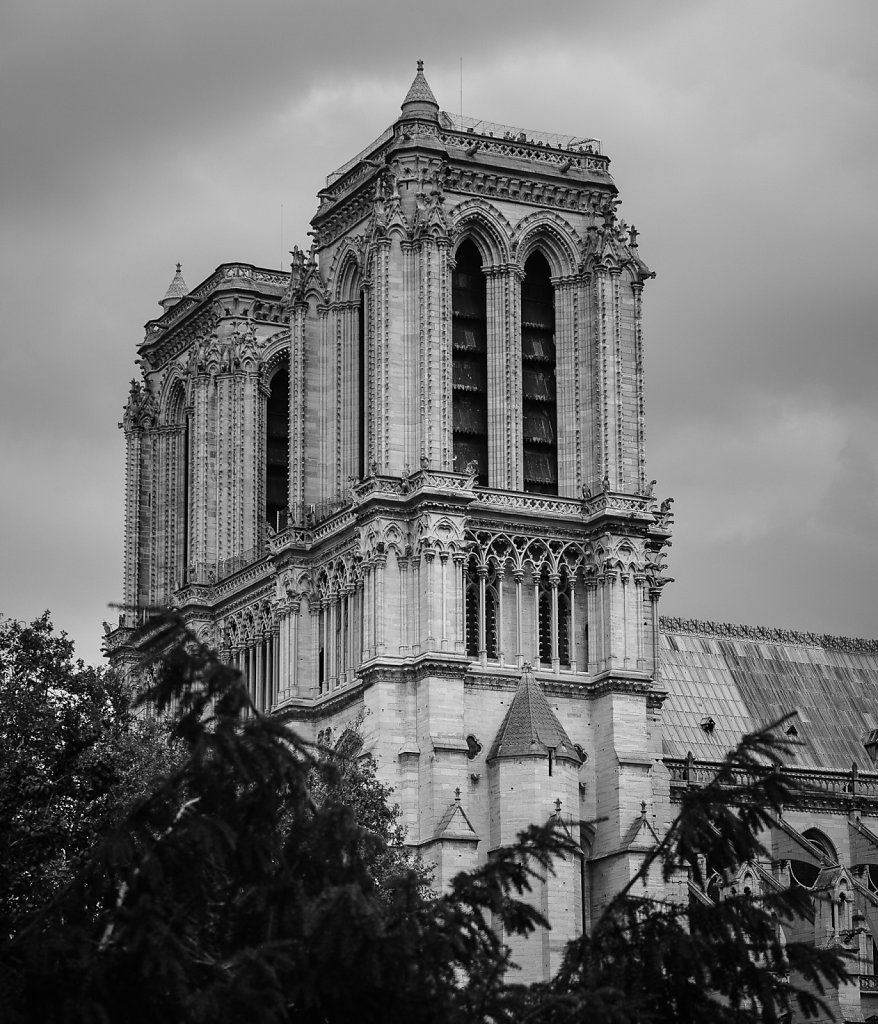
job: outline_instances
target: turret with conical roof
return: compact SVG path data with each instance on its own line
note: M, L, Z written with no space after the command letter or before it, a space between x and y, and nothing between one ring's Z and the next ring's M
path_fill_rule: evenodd
M423 73L423 61L418 59L416 75L401 107L402 113L401 120L418 119L426 119L438 121L439 105Z
M490 851L509 844L532 823L552 820L569 835L578 839L580 810L579 771L582 759L530 668L526 663L516 692L493 741L488 757ZM537 934L529 938L506 936L514 960L522 969L523 981L546 981L559 968L565 942L581 935L583 899L580 852L555 862L552 872L535 880L529 899L544 912L549 911L553 932Z
M189 291L181 272L181 263L176 263L176 272L163 298L159 303L166 312L173 306L188 294Z
M548 757L551 753L554 758L563 757L573 761L578 765L582 760L536 681L530 665L525 665L518 689L492 745L488 758L489 762L499 757L512 758L526 756Z

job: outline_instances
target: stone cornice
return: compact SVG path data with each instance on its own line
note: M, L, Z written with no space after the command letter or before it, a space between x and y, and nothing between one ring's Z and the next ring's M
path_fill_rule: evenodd
M256 323L282 329L285 327L284 296L290 276L287 272L269 270L242 263L221 264L214 273L163 315L145 325L145 336L138 348L140 357L146 359L156 368L166 363L181 351L194 339L208 332L220 319L229 318L239 320L245 317L242 309L226 315L222 307L214 308L215 301L229 294L239 293L267 303L266 308L250 318Z
M268 579L242 593L237 589L232 593L218 597L213 609L214 615L218 619L264 601L273 601L275 590L275 577L273 573Z
M466 689L473 691L480 690L494 690L504 692L515 692L521 683L521 671L509 666L486 669L471 663L464 681ZM561 677L547 671L536 671L534 675L540 687L545 693L562 697L580 697L584 695L589 677L582 673L567 673Z
M259 286L272 286L285 290L289 283L289 272L271 270L244 263L227 263L219 266L210 276L161 316L148 322L146 326L147 332L152 328L158 331L166 330L181 321L203 301L216 293L229 289L244 289L252 292L259 291Z
M660 620L660 631L666 634L678 634L725 640L741 640L778 645L806 646L855 653L878 653L878 639L842 637L761 626L739 625L694 619L662 616Z
M583 672L555 674L548 670L534 672L536 680L545 693L559 697L588 698L610 692L646 694L650 708L659 708L667 696L667 692L657 687L650 677L644 674L618 671L602 673L596 676L590 676ZM509 666L486 669L471 663L465 678L465 687L470 690L516 691L520 683L522 672Z
M654 681L648 674L616 669L612 669L601 673L588 681L583 687L584 692L591 696L599 696L609 693L616 693L644 695L653 703L658 695L665 692L657 687Z
M599 211L601 200L616 194L616 189L607 173L605 189L596 188L594 183L587 184L573 181L542 180L534 178L529 168L527 174L511 172L505 168L481 165L463 166L452 164L448 170L445 183L446 193L464 196L473 196L531 206L540 209L550 208L590 216ZM545 176L545 169L534 169Z
M396 477L376 474L358 482L351 487L348 496L332 514L314 526L291 525L270 539L270 549L274 556L291 549L309 552L351 527L382 514L397 517L410 518L425 511L459 514L473 501L473 493L469 477L459 474L426 470L408 476Z
M466 656L437 652L426 652L413 659L404 661L390 661L382 658L374 659L362 666L360 670L366 685L372 685L378 681L391 681L402 683L417 681L427 677L438 677L461 679L469 669L470 663Z
M362 701L364 691L369 684L363 679L358 677L350 685L313 698L292 698L274 707L271 712L285 722L292 720L309 722L318 721L342 711L354 704Z

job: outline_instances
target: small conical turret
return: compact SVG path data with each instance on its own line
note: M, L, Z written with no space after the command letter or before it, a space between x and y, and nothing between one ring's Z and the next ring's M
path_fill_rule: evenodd
M528 756L547 757L551 749L556 757L564 757L578 764L580 757L535 679L531 667L528 663L523 670L519 686L495 738L488 756L488 762L500 757L517 758Z
M428 119L438 122L439 106L428 83L423 75L423 60L417 60L417 72L406 97L401 106L402 113L401 120L416 119Z
M166 312L180 300L188 294L188 288L182 276L181 269L181 265L178 261L176 265L176 272L168 288L164 297L159 303Z

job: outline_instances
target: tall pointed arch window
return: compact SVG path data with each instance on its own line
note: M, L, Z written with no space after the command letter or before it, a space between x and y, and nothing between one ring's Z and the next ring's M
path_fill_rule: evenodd
M180 564L183 571L183 581L188 583L188 569L190 553L190 538L191 470L191 448L192 444L191 431L191 414L188 410L184 415L181 440L182 454L181 464L182 480L179 521L179 538Z
M171 581L172 585L183 586L188 582L189 541L191 486L191 410L187 408L184 390L180 387L173 404L170 422L177 427L176 452L176 461L177 471L175 504L171 526L173 567L174 575Z
M285 526L285 516L288 505L289 465L289 370L287 365L282 365L271 378L266 414L265 477L265 519L272 528L279 529Z
M488 485L487 349L486 287L480 254L471 240L465 240L457 251L455 268L452 274L452 374L453 464L455 472L475 471L479 485Z
M523 485L526 492L558 494L557 424L554 294L548 262L541 253L535 252L526 261L521 293L522 426L523 448Z
M357 312L356 362L357 368L357 380L355 420L356 424L356 441L358 449L357 469L361 478L366 478L368 471L368 464L366 421L366 375L367 371L366 350L366 335L365 324L366 320L365 291L360 289Z

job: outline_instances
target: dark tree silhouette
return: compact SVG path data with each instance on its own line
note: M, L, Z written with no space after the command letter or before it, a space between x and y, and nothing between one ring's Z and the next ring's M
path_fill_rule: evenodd
M255 713L237 671L223 664L173 619L165 619L152 641L167 652L153 663L153 682L143 699L160 714L169 714L184 755L106 833L63 889L1 941L6 1019L51 1021L321 1022L373 1021L436 1024L537 1021L658 1022L780 1020L793 996L807 1012L818 1008L809 985L834 984L844 973L835 952L782 943L777 922L804 910L806 897L797 890L756 899L682 905L646 899L642 879L690 877L703 883L703 863L727 871L756 856L768 814L796 799L791 783L770 765L779 743L767 732L746 738L712 785L686 793L678 818L628 887L612 901L590 935L570 944L559 976L546 985L517 986L500 934L526 934L545 923L525 898L533 878L570 850L571 841L548 824L524 832L515 846L495 851L483 868L456 876L449 891L437 896L425 890L423 871L398 848L398 823L370 769L303 743L282 721ZM805 979L795 992L788 978Z

